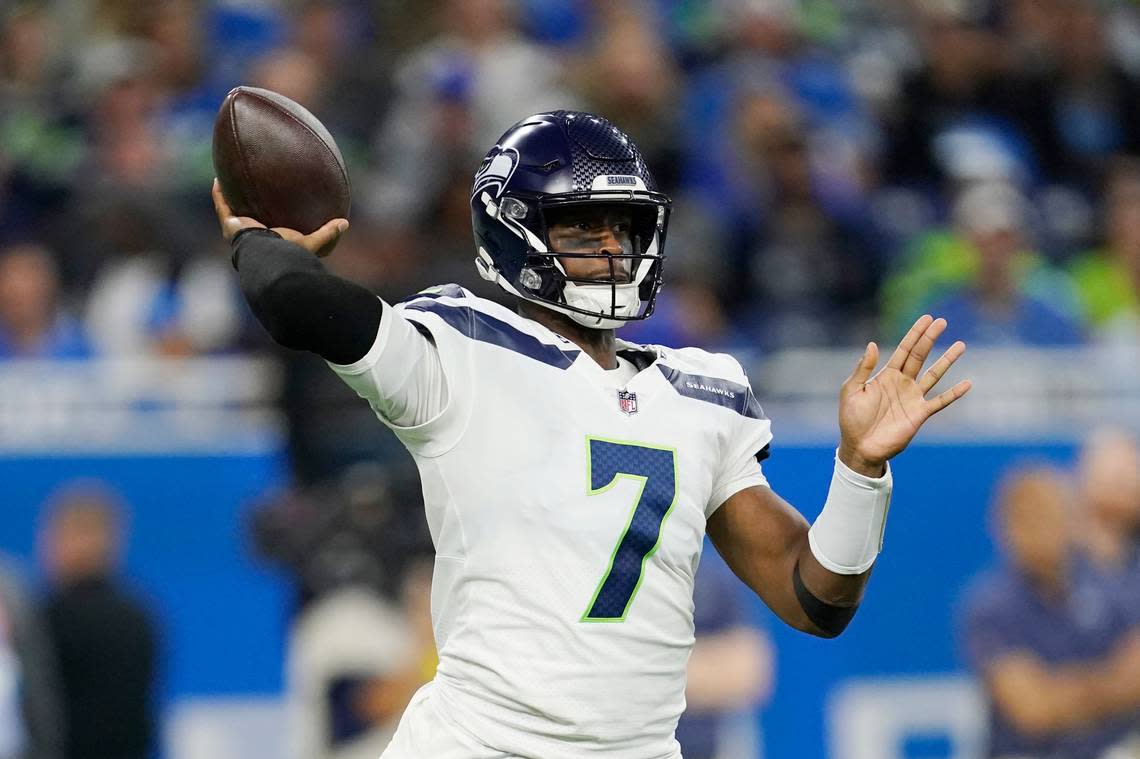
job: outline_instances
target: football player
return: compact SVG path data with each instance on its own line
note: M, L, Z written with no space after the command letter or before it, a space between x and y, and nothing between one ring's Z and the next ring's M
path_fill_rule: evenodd
M706 533L737 575L787 624L814 635L836 637L853 617L881 544L892 484L888 461L908 444L925 420L967 393L968 381L926 398L966 347L956 342L923 375L919 373L946 322L923 315L877 374L878 349L870 342L839 392L840 439L826 505L813 525L769 488L761 467L771 440L770 426L739 363L729 355L624 342L613 331L651 314L661 282L671 201L659 191L634 142L603 117L559 110L529 117L507 130L477 171L470 199L479 273L517 298L516 312L453 285L436 286L393 306L326 271L313 253L332 245L348 226L341 218L306 236L233 215L215 183L215 207L246 297L258 319L280 345L317 352L367 402L413 454L419 469L436 555L431 604L440 659L437 676L414 697L383 759L496 759L504 757L670 759L680 756L673 732L684 703L686 661L693 642L693 583Z

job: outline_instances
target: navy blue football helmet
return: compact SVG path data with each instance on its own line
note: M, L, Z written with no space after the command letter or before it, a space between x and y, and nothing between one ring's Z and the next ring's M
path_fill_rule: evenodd
M562 110L532 115L508 129L486 156L476 174L470 199L479 273L512 294L565 314L588 328L611 329L651 315L662 280L663 250L671 207L670 198L657 191L654 180L632 139L606 119L589 113ZM550 213L588 204L615 206L630 216L629 245L616 252L553 254L547 231ZM568 276L558 257L608 257L610 277L599 279L577 279Z

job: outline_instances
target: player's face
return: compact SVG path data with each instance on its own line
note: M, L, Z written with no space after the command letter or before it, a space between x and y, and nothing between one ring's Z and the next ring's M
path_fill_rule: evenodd
M633 253L631 236L632 214L619 206L591 205L551 210L547 220L547 233L552 252L563 255L559 257L567 276L572 279L615 281L621 283L631 282L632 259L613 259L609 256Z

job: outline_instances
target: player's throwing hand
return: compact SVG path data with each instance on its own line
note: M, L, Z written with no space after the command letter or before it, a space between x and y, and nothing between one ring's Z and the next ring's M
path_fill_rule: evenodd
M312 233L307 235L292 229L277 226L271 230L286 240L297 244L319 257L324 257L330 254L344 232L348 229L349 223L346 219L341 218L331 220ZM219 181L215 179L213 183L212 194L215 209L223 236L229 243L242 229L253 228L266 229L265 225L253 218L235 215L222 193Z
M839 450L840 459L854 470L872 477L881 475L886 462L905 448L926 420L966 394L972 385L968 379L929 399L925 398L965 350L965 343L957 341L919 378L919 373L935 343L947 326L946 319L923 315L915 323L897 347L886 366L871 376L878 361L878 346L870 342L854 371L843 384L840 391L839 420L841 439Z

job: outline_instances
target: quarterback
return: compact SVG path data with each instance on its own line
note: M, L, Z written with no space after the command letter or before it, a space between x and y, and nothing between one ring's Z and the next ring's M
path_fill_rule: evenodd
M513 311L450 283L424 291L394 306L327 272L314 253L330 249L348 225L336 218L309 236L233 215L215 183L214 202L245 295L258 319L280 345L319 353L397 435L417 461L435 550L431 611L440 660L437 676L413 698L383 759L678 759L674 728L683 709L686 664L693 641L693 583L706 533L737 575L787 624L813 635L836 637L853 617L881 544L893 485L888 461L905 447L928 418L968 392L968 380L934 396L931 391L966 348L960 341L919 374L946 322L923 315L877 373L878 348L871 342L840 389L838 446L829 494L820 517L812 525L770 489L761 468L771 441L770 424L735 358L696 349L631 344L614 336L622 324L650 316L661 284L670 207L630 138L602 117L570 110L536 114L508 129L475 174L470 200L479 273L518 299Z

